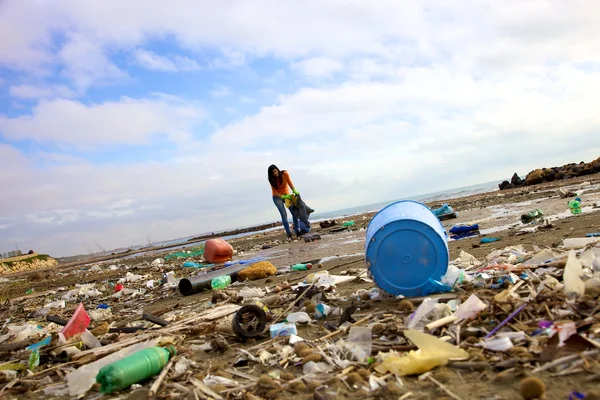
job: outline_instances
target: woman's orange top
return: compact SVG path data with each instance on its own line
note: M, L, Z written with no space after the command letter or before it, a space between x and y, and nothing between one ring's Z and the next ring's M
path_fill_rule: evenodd
M293 184L289 175L287 171L283 171L282 173L282 177L283 177L281 185L280 184L277 188L271 185L272 189L272 192L273 196L280 196L284 195L289 194L289 188L287 187L293 187Z

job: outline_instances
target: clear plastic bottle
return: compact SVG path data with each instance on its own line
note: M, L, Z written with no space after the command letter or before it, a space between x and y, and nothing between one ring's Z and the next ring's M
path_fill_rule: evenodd
M125 389L134 384L142 381L159 373L169 360L171 356L176 354L175 349L171 347L167 349L160 347L153 347L145 349L113 363L105 366L99 371L95 381L101 385L100 392L108 394Z
M211 286L213 290L218 290L226 288L227 286L231 284L231 277L228 275L223 275L225 276L221 276L214 278L211 282Z

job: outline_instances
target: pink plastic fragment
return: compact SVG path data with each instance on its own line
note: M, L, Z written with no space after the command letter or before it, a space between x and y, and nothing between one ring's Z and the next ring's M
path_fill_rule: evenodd
M90 317L84 309L83 303L80 303L70 319L61 332L65 339L68 339L73 336L80 333L84 332L90 324Z

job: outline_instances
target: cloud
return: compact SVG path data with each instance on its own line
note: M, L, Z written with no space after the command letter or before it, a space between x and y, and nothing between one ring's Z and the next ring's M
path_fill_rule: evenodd
M38 86L34 85L24 84L22 85L10 86L10 95L17 98L28 99L62 98L71 98L78 97L78 93L64 85L42 85Z
M193 135L193 127L202 122L206 113L200 106L185 100L166 97L159 97L143 99L133 99L124 97L118 101L87 105L74 100L60 99L42 101L33 109L31 115L12 117L0 116L0 134L11 140L31 139L41 143L56 143L85 148L90 146L114 144L141 144L148 143L153 135L163 134L176 141L186 139Z
M200 69L199 65L196 61L184 56L165 57L149 51L138 49L134 54L135 59L138 64L146 69L160 71L170 72L185 71L196 71Z
M213 97L220 98L227 97L231 96L232 92L230 87L219 85L220 86L216 86L212 91L211 89L210 95Z
M313 58L307 59L297 62L292 65L292 68L304 74L312 77L316 77L327 76L335 72L337 72L343 69L343 66L341 62L324 57L315 57Z
M596 18L600 3L583 0L570 1L433 1L305 1L300 7L279 1L209 3L185 0L170 8L155 0L87 2L25 0L0 3L0 67L16 78L10 89L16 99L42 99L32 108L15 106L0 113L1 158L14 172L0 175L0 186L14 189L0 196L0 224L11 224L10 235L35 242L35 247L58 254L81 252L94 241L107 248L146 242L146 234L158 240L278 219L265 176L271 162L289 170L296 184L317 212L337 209L502 178L537 167L598 158L600 147L597 137L600 78L600 38ZM146 69L169 72L198 71L182 86L177 73L154 78L150 90L137 68L128 69L132 60ZM210 91L222 101L204 103ZM12 246L3 229L0 246ZM131 156L129 150L141 147L148 153Z
M79 34L74 34L61 49L57 55L65 67L63 73L79 90L85 90L93 85L100 84L104 85L109 84L114 84L128 77L128 74L111 61L105 49L95 41L89 38Z

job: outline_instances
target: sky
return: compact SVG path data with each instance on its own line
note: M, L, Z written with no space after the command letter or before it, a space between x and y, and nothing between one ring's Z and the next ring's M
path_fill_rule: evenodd
M301 2L274 0L181 0L169 3L155 0L3 0L0 7L0 252L32 249L58 257L162 240L278 220L266 174L270 163L288 171L304 199L319 213L510 177L515 171L522 175L535 168L596 159L600 156L599 124L600 120L600 2L593 0L453 0L308 0Z

